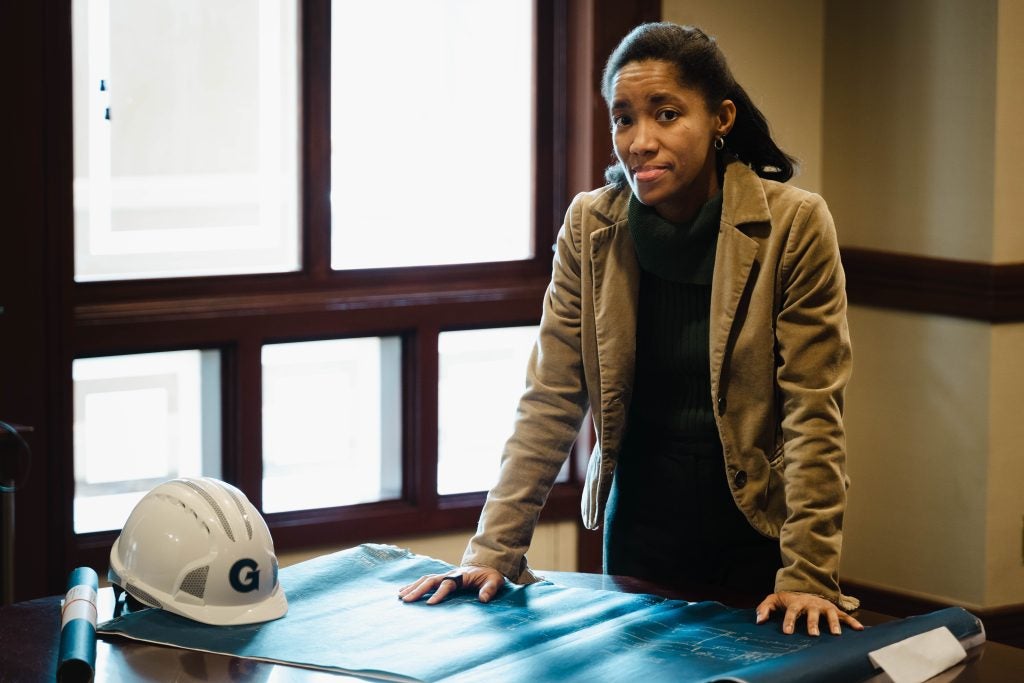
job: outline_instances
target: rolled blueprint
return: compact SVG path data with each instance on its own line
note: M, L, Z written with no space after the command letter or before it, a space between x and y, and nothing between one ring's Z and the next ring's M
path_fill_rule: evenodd
M93 676L96 657L96 638L98 578L96 572L88 567L80 567L73 570L69 576L67 593L62 605L61 634L57 667L57 681L64 682L90 681Z

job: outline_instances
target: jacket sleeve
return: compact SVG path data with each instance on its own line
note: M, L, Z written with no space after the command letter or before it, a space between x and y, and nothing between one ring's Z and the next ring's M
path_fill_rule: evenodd
M503 451L498 481L488 494L475 534L470 541L462 561L465 565L481 565L495 568L515 583L528 583L536 580L528 568L525 555L530 544L541 509L579 431L588 404L581 355L581 269L580 248L584 197L579 195L570 207L556 241L551 280L545 296L539 332L527 369L525 390L518 405L514 430Z
M833 220L822 198L812 194L797 210L788 238L782 264L780 309L776 320L777 374L784 448L784 474L787 514L779 535L783 566L776 579L776 591L815 592L847 610L857 608L857 600L842 595L837 581L848 480L845 469L846 445L842 416L844 391L851 373L852 359L846 312L845 282Z

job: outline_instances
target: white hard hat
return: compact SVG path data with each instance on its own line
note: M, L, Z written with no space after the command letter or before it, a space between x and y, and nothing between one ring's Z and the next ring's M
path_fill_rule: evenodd
M256 623L279 618L287 612L287 600L278 580L278 565L269 531L261 515L240 490L222 481L211 478L182 478L160 484L147 493L133 510L111 550L108 579L139 601L207 624L228 625Z

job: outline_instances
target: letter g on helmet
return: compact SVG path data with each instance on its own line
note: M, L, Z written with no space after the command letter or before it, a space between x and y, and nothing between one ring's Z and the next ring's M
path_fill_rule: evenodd
M111 550L108 579L139 601L207 624L232 625L262 622L279 618L287 612L287 600L278 580L278 565L269 530L260 514L240 490L222 481L211 478L182 478L160 484L145 495L133 510Z
M259 575L258 564L253 560L248 558L244 558L234 563L229 574L229 581L231 585L236 591L244 593L258 589L259 579ZM243 580L242 572L246 570L249 570Z

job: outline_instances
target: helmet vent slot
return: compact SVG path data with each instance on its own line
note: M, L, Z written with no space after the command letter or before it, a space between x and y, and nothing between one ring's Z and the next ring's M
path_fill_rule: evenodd
M193 570L184 577L180 586L180 590L190 594L198 598L203 598L205 593L205 589L210 567L204 566Z
M223 510L208 492L192 481L185 479L178 480L193 490L201 496L211 507L221 523L224 530L229 539L234 543L235 539Z
M249 540L252 540L253 536L253 528L245 509L242 503L232 490L227 489L227 493L231 496L235 503L241 516L245 523L247 535Z
M138 600L151 607L163 608L160 601L155 598L148 592L128 582L125 586L126 591Z

